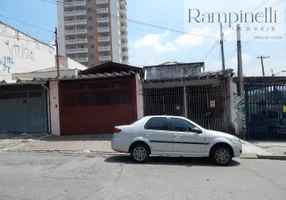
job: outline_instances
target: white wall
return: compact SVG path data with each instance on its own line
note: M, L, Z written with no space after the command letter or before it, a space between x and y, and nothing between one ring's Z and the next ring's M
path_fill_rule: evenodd
M120 23L119 16L120 0L110 0L110 14L118 16L118 18L113 17L109 18L111 19L111 25L112 43L112 61L115 62L121 63L121 41Z
M64 11L63 0L58 0L57 11L58 28L58 32L59 46L59 54L63 56L66 56L65 47L65 35L64 18Z
M59 107L59 97L58 82L56 81L51 81L49 82L50 92L50 108L51 126L51 134L56 135L60 135L60 124Z
M36 77L37 78L55 78L57 75L56 67L54 71L42 72L24 73L17 73L13 74L13 80L19 80L17 79L24 80L31 80ZM66 69L64 70L60 70L60 75L61 77L66 76L74 76L78 75L78 70L76 69Z
M87 67L77 62L70 58L67 58L67 60L68 66L66 66L70 69L74 69L83 70L87 69Z
M144 116L143 97L143 93L142 84L140 79L140 75L138 74L136 74L136 95L137 111L137 118L139 119L143 117Z
M0 81L4 80L7 82L12 82L12 74L32 71L39 70L46 68L54 64L54 60L55 52L53 48L24 34L9 26L0 22L0 75Z

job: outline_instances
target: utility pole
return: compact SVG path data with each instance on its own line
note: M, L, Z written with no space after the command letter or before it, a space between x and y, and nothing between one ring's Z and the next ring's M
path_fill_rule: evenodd
M55 35L55 39L56 53L56 62L57 74L57 78L61 77L60 76L59 65L59 59L58 44L58 39L57 28L55 28L55 33L54 31Z
M237 26L237 62L238 66L237 70L238 74L238 96L242 96L240 97L244 98L244 84L243 75L242 58L241 41L241 28L239 24Z
M265 76L264 64L263 60L266 59L270 58L270 56L264 56L260 55L262 56L256 57L261 60L261 64L263 77Z
M220 23L220 34L221 40L220 38L221 52L222 66L222 70L225 70L225 62L224 47L224 36L222 23Z

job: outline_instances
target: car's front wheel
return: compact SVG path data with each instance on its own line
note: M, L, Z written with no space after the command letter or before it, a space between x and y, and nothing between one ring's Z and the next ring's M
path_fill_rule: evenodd
M211 157L215 164L222 166L224 166L229 165L232 161L232 152L230 148L226 145L218 145L213 148L211 152Z
M148 160L150 154L149 149L146 144L140 144L140 143L135 145L131 148L131 152L130 153L133 160L133 161L138 162L140 163L145 162Z

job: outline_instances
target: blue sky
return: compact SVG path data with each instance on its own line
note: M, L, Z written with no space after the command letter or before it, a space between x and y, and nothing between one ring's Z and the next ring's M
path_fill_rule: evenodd
M221 68L220 59L220 48L217 44L206 60L204 59L216 40L207 38L184 35L181 33L145 26L135 23L128 22L128 31L130 58L130 64L140 66L158 64L168 61L191 62L198 62L205 61L207 70L216 70ZM131 0L127 0L128 18L138 21L184 31L184 0L147 0L141 1ZM265 73L270 76L271 68L276 72L286 69L286 41L252 41L242 46L243 54L244 73L248 76L261 75L260 61L256 57L261 55L270 56L270 59L265 60ZM56 5L39 0L0 0L0 13L5 16L20 20L53 31L57 24L57 16ZM45 42L52 42L54 38L52 32L43 31L2 17L0 15L0 20L36 38ZM232 40L225 40L225 53L227 68L232 68L236 69L236 54L228 59L236 47L236 43ZM198 29L194 26L193 32L214 37L217 36L205 27ZM241 0L245 2L251 0ZM235 37L234 33L231 37ZM281 7L281 4L276 5Z

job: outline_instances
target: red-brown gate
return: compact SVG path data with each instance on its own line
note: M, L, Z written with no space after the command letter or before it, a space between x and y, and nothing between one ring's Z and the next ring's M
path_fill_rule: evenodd
M116 79L94 80L71 82L62 82L59 84L60 106L60 115L61 135L93 134L99 134L112 133L114 126L119 125L129 124L137 119L137 115L135 89L135 83L134 78Z

